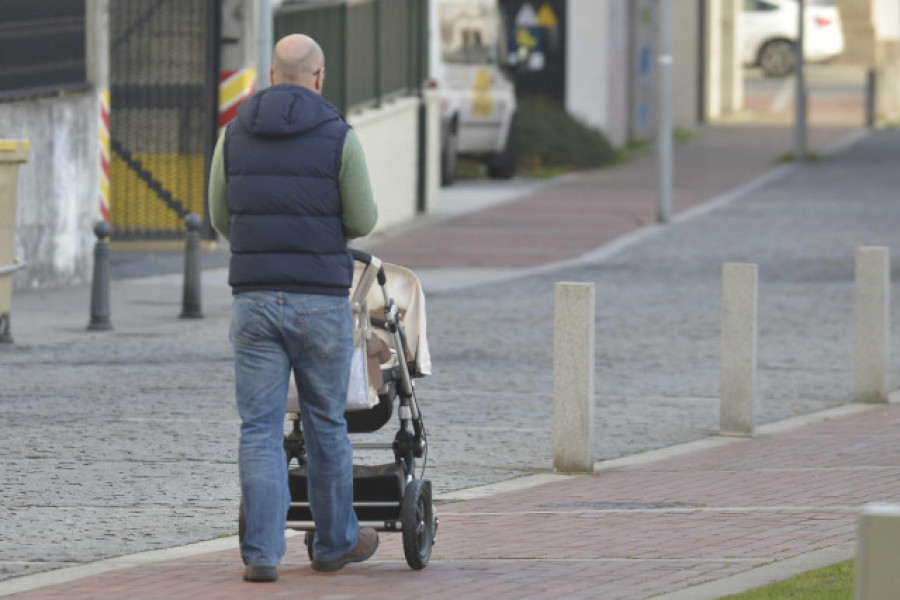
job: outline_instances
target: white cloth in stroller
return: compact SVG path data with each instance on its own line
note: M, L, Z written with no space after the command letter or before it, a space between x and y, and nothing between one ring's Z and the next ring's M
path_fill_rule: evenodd
M383 263L388 294L399 310L406 337L408 354L407 360L415 365L414 376L423 377L431 374L431 363L426 334L425 299L418 277L411 270L389 263ZM383 319L385 303L381 288L377 285L370 285L368 290L359 290L357 286L366 264L356 263L351 296L356 299L357 293L365 291L365 303L370 317ZM372 333L393 349L393 343L388 332L375 328Z
M415 364L414 376L423 377L431 374L431 361L426 338L425 298L418 278L412 271L393 264L383 263L388 293L399 310L407 341L408 361ZM368 393L370 407L376 394L382 392L381 366L394 362L393 342L388 331L371 328L369 319L359 319L354 312L354 344L361 338L366 340L368 361ZM374 279L368 278L368 290L359 289L360 279L367 265L356 261L350 303L360 302L360 309L367 311L369 316L380 319L384 318L384 298L380 285L373 285ZM290 384L287 405L287 413L298 413L299 407L296 387Z

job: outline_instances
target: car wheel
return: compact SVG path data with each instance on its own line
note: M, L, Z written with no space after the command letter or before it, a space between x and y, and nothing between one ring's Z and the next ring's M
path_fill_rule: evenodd
M781 39L769 41L765 44L761 50L759 56L759 63L764 72L768 77L783 78L793 73L795 68L796 52L796 48L795 43L788 40Z
M441 186L447 186L452 185L456 179L458 143L458 135L455 126L451 126L444 141L441 154Z
M487 163L487 169L489 177L493 179L510 179L515 174L517 163L515 129L515 119L513 119L510 125L504 149L502 151L491 156Z

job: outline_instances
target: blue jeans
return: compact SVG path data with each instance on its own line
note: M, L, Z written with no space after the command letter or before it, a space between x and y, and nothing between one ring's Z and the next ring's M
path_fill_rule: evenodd
M352 323L348 297L270 292L247 292L234 295L230 336L234 348L237 409L242 420L239 453L239 470L246 529L241 548L242 557L248 565L278 566L286 549L284 532L290 499L287 476L287 465L283 444L287 394L292 368L297 382L308 461L307 468L310 505L316 526L315 555L319 560L333 560L349 552L358 542L359 525L352 506L353 486L353 458L344 415L352 352Z

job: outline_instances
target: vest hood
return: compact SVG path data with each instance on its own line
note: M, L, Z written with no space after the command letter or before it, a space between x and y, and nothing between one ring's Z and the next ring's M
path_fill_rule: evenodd
M304 87L286 84L282 84L259 91L240 106L237 117L241 125L252 134L265 137L288 137L298 135L313 129L326 122L342 119L340 112L320 95Z

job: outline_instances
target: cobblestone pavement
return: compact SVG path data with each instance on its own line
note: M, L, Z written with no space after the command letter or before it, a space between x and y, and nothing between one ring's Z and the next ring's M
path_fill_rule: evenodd
M756 262L760 267L758 422L768 422L849 402L852 393L853 253L861 245L900 246L899 172L895 167L900 131L877 132L842 154L787 170L778 179L708 213L647 233L615 253L498 282L428 294L428 331L436 374L418 384L429 433L428 475L440 493L551 469L553 285L559 281L592 281L597 293L597 396L595 457L604 460L712 435L717 426L720 269L724 261ZM0 508L0 579L69 565L236 533L237 482L236 459L237 420L232 398L231 351L226 338L230 300L223 270L204 273L204 321L179 321L180 279L172 275L113 284L113 333L85 334L88 289L18 293L14 301L14 345L0 348L0 453L5 458Z

